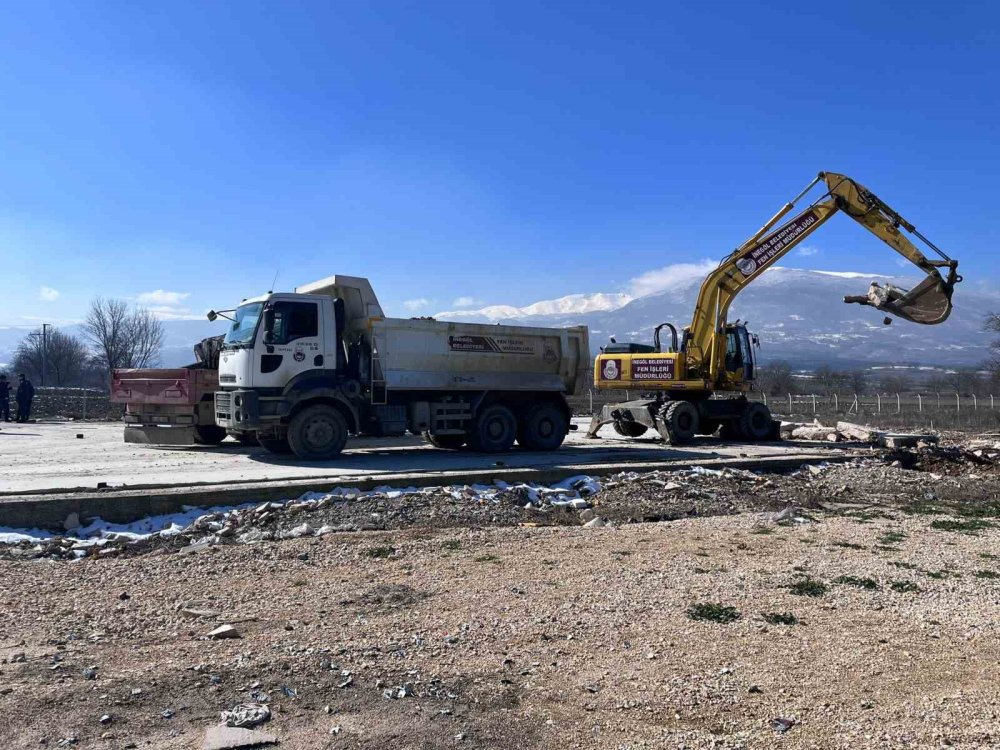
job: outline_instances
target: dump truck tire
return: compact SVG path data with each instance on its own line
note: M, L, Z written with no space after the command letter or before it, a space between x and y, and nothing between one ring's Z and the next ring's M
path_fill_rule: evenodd
M214 425L196 425L194 429L197 443L204 445L218 445L224 440L227 434L225 428Z
M288 431L288 442L294 454L300 459L314 461L327 460L337 456L343 449L349 436L346 420L337 408L327 404L315 404L306 407L292 417Z
M660 413L663 426L667 434L663 436L668 439L671 444L681 444L689 442L694 438L699 426L699 415L696 407L688 401L670 401L663 406Z
M569 430L568 422L563 411L553 404L549 403L542 403L529 407L523 414L518 429L518 443L527 450L542 451L550 451L558 449L563 442Z
M465 435L457 435L453 434L443 435L433 435L428 432L423 432L424 439L435 448L450 450L459 450L466 444L467 440Z
M765 404L758 402L749 402L739 419L740 430L748 440L763 441L769 439L772 432L772 419L770 410Z
M494 453L507 451L512 447L517 435L517 421L512 411L507 407L501 404L493 404L483 408L476 417L469 432L468 441L471 448L477 452Z
M257 440L259 445L269 452L278 455L284 455L291 454L292 450L286 437L279 438L271 437L266 438L258 436Z
M644 424L633 421L619 420L612 423L613 428L616 433L624 437L635 438L642 436L648 429Z

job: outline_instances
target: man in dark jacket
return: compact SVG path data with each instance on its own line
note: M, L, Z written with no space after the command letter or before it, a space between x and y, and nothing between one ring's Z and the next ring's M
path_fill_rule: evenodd
M17 422L25 422L29 421L32 400L34 395L34 387L22 372L19 376L19 383L16 391L17 411Z
M0 417L3 421L10 422L10 385L8 381L6 373L0 373Z

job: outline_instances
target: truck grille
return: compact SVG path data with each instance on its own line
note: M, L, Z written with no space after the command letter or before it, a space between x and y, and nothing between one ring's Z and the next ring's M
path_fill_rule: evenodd
M236 374L221 374L219 377L219 383L236 383Z
M232 395L226 392L215 392L215 405L216 417L220 419L229 419L231 411Z

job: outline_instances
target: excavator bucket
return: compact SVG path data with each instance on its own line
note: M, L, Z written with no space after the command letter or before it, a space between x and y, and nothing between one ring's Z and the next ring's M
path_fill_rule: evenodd
M874 307L879 310L915 323L929 325L942 323L949 317L952 307L953 282L946 282L938 273L931 273L913 289L908 290L889 284L882 286L873 281L866 295L854 296L845 296L844 301L848 303L856 303Z

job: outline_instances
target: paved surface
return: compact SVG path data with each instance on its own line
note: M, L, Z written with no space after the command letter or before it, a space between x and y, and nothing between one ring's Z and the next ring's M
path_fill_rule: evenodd
M804 453L838 452L837 446L813 443L734 444L707 437L684 448L671 448L652 438L630 440L619 437L609 428L602 429L600 441L584 438L587 420L577 419L579 430L571 434L561 450L547 453L516 450L499 456L434 449L418 437L355 440L348 443L348 450L334 461L305 463L292 456L277 456L259 448L245 448L228 441L216 448L151 446L123 443L121 423L70 423L4 424L0 430L0 455L6 456L0 476L0 497L19 494L44 494L96 489L100 487L137 489L319 479L372 477L400 474L471 472L494 470L499 460L505 469L558 467L573 465L648 462L691 462L715 459L793 458Z
M0 527L61 529L69 518L128 522L148 516L175 512L187 506L205 507L294 498L308 491L328 491L336 487L419 486L507 482L552 483L577 474L608 475L627 469L642 471L664 468L702 467L780 468L849 458L857 453L833 444L788 442L756 445L727 443L709 437L684 448L671 448L654 439L627 440L611 432L597 441L584 438L585 420L578 420L581 427L558 452L513 451L502 456L436 449L413 437L353 441L343 455L330 462L303 462L292 456L276 456L260 448L244 448L233 442L215 448L150 446L123 443L121 424L42 423L27 425L4 425L0 433L0 454L9 458L0 475Z

